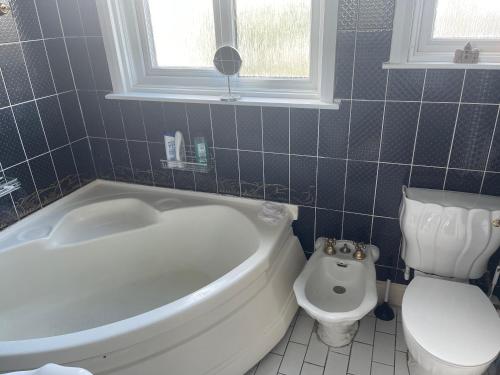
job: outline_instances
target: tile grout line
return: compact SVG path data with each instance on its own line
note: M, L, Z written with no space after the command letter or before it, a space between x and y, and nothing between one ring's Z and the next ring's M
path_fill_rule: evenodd
M242 196L241 177L240 158L238 130L238 125L236 107L234 104L233 108L234 114L235 127L236 137L236 146L238 150L236 153L237 154L238 174L239 195L240 197Z
M487 157L485 164L485 166L482 177L481 181L480 190L481 195L483 192L484 183L486 175L488 169L488 165L490 160L491 152L496 134L497 130L497 127L500 114L500 105L499 105L497 110L497 114L493 130L489 147Z
M213 126L212 111L211 104L208 105L209 111L210 122L211 136L212 141L214 156L214 170L215 174L216 190L217 194L219 194L219 186L217 168L217 164L215 154L215 146L214 135Z

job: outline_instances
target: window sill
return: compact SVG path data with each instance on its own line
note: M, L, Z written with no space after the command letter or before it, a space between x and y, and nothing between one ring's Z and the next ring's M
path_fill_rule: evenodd
M109 99L129 100L150 101L179 102L186 103L218 104L250 106L289 107L304 108L327 109L339 109L340 100L335 100L331 103L321 101L312 99L273 98L253 97L242 96L238 101L232 102L225 102L220 100L220 96L202 95L170 94L136 93L111 93L105 96Z
M383 69L462 69L473 70L478 69L489 70L500 69L500 63L488 63L466 64L449 63L431 62L422 62L400 63L394 63L388 62L383 64Z

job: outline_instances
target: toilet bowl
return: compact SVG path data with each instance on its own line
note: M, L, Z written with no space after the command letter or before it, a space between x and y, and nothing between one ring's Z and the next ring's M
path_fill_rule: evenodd
M355 247L353 241L337 241L335 247L335 255L328 255L323 251L325 239L321 238L316 241L316 250L307 263L304 269L294 283L294 291L299 305L313 318L319 322L318 329L318 336L326 344L335 347L345 346L351 342L358 328L358 321L374 308L377 302L376 279L374 262L379 258L379 250L376 246L368 245L365 250L366 258L362 260L357 260L353 258ZM348 252L340 251L347 248Z
M408 286L403 297L402 308L403 331L409 352L409 370L411 375L482 375L496 358L500 350L500 319L492 304L486 296L478 287L468 284L434 278L418 276L413 279Z

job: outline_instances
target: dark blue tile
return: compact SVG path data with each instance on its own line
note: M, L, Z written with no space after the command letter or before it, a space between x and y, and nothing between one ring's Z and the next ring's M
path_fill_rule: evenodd
M237 149L235 114L235 108L231 105L212 105L211 110L213 133L215 147Z
M19 40L19 38L16 27L16 23L13 16L12 12L7 14L0 17L0 43L8 43L15 42Z
M480 193L481 185L483 177L483 172L467 171L463 170L449 169L446 178L444 189L447 190L459 191L473 193Z
M370 243L370 237L372 217L367 215L362 215L350 213L344 213L343 232L343 239L350 240L358 242Z
M500 126L497 125L494 136L493 137L489 159L487 167L487 170L492 171L500 172Z
M0 198L0 230L1 230L13 224L18 220L16 212L10 196L4 196Z
M91 151L88 139L83 139L72 144L72 147L75 158L76 165L80 180L81 184L84 185L93 181L96 177L96 173L95 168L93 162Z
M42 207L34 184L32 175L27 162L23 163L15 166L4 171L5 175L8 179L15 178L19 181L21 185L20 189L16 190L11 194L20 219L36 211Z
M14 14L16 21L20 39L24 41L29 40L40 39L42 38L40 26L38 19L37 10L35 6L34 0L19 0L14 2L11 1L12 10Z
M315 109L309 109L291 108L290 113L290 154L309 155L317 155L318 124L318 119L319 111Z
M112 86L107 59L102 38L87 38L87 45L90 57L90 60L97 90L112 90Z
M196 191L213 193L217 193L217 177L215 173L215 170L211 170L206 173L199 172L195 172ZM234 194L239 195L239 192Z
M378 175L376 196L375 209L375 215L397 218L402 194L402 185L408 186L410 174L410 166L390 164L380 164Z
M189 125L189 135L191 138L192 143L195 137L204 137L209 147L213 147L210 113L209 106L205 104L187 104L186 106L188 123ZM188 136L184 133L184 137L188 143Z
M359 0L359 6L358 29L361 30L386 29L392 29L395 1L393 0Z
M133 170L134 180L137 183L149 185L152 185L152 175L151 164L147 142L128 141L128 146Z
M37 101L40 116L50 149L63 146L69 142L60 108L56 97L52 96Z
M396 69L389 71L387 94L387 99L390 100L413 101L421 101L424 80L425 70L421 69Z
M364 162L349 161L347 168L347 175L345 201L345 210L359 213L372 214L373 209L375 188L377 169L377 164Z
M21 142L16 127L15 121L10 108L0 110L0 138L2 146L0 149L0 162L4 169L25 160L26 159Z
M59 199L62 195L52 160L49 154L45 154L29 161L34 180L42 206L45 206Z
M57 92L69 91L75 89L74 85L68 57L63 39L49 39L45 41L50 64Z
M218 187L219 193L225 194L240 195L240 189L238 167L238 155L236 150L231 150L217 149L215 152L217 173Z
M380 143L380 138L382 123L384 104L383 102L355 101L352 104L351 123L349 141L349 159L373 161L378 160Z
M86 44L85 42L85 38L82 37L78 38L67 38L66 43L76 87L77 89L88 90L95 90L96 86L93 75Z
M29 75L34 94L36 98L51 95L55 93L55 87L53 82L47 57L45 47L42 41L25 42L22 45Z
M433 189L443 189L444 182L446 170L447 169L441 168L423 167L415 166L411 170L410 186L413 187Z
M493 103L495 104L500 103L500 70L468 70L466 74L462 99L463 102L474 103Z
M20 44L9 44L0 46L0 68L2 71L8 95L12 104L15 104L33 99L33 95L29 79Z
M175 187L179 189L190 190L195 190L195 183L194 174L195 173L186 171L178 170L174 170L174 175Z
M107 141L105 139L95 138L90 138L90 141L92 152L96 167L97 177L101 179L111 180L115 180L113 168L110 156L110 153Z
M500 173L493 173L487 172L484 176L484 180L482 190L481 188L481 193L484 194L491 195L500 196Z
M236 106L238 134L238 144L240 150L245 150L262 151L262 130L261 111L261 107L241 106Z
M78 4L77 0L58 0L59 11L63 28L64 34L66 36L83 36L83 28L79 11Z
M160 160L164 160L166 158L166 154L164 144L160 143L149 143L149 148L151 160L153 175L154 182L156 186L160 186L164 187L173 188L174 186L173 174L172 170L163 168Z
M263 168L263 156L261 152L256 152L240 151L239 154L240 176L241 190L241 195L244 197L260 199L264 198Z
M343 210L344 190L345 184L346 162L343 160L318 158L318 178L317 182L318 186L317 195L317 207L339 210Z
M320 113L319 136L319 147L318 152L319 156L341 158L347 158L347 148L349 128L350 110L350 101L341 101L339 110L321 110Z
M309 253L314 251L314 232L315 210L314 208L306 207L299 206L299 213L298 220L293 222L293 228L294 234L298 237L304 251Z
M370 31L368 32L357 32L356 52L353 87L353 98L360 99L378 99L382 100L385 98L387 70L382 69L382 63L388 61L389 55L392 31Z
M80 187L79 181L78 174L72 152L71 146L67 145L52 152L52 155L55 167L58 177L60 185L63 195L67 195Z
M78 99L76 92L68 92L61 95L59 95L59 99L64 120L68 133L69 137L72 142L80 139L86 136L86 131L81 112Z
M186 104L180 103L163 103L163 105L165 120L166 126L165 124L164 132L171 131L169 132L174 132L178 130L182 132L187 142L189 141L189 135L187 123L187 119Z
M376 264L375 271L376 269L376 279L380 281L385 281L389 279L394 282L396 275L397 270L392 267L382 266Z
M0 75L0 109L9 105L8 99L4 82L2 77Z
M458 106L457 104L434 104L424 103L422 106L416 144L414 159L414 164L433 166L446 166L448 161L449 152L451 144Z
M98 93L99 106L101 110L102 118L106 132L107 137L112 138L121 139L125 139L125 136L120 107L119 101L105 98L106 94ZM146 105L146 102L142 104Z
M397 263L401 239L401 233L398 219L391 219L375 217L373 222L372 237L371 242L380 248L380 257L376 264L392 267L396 267Z
M80 9L81 16L82 18L85 35L90 36L98 36L102 35L100 27L99 17L94 16L98 13L95 0L78 0Z
M484 169L486 166L489 148L495 125L498 110L497 106L473 105L464 104L460 106L459 115L454 138L449 166L454 168L469 169Z
M141 103L144 124L148 141L160 142L164 142L164 136L167 131L164 117L163 106L161 102L146 101ZM112 100L104 100L107 102L115 102ZM176 130L173 128L172 132Z
M27 157L30 158L37 156L48 151L48 148L41 122L39 117L37 108L34 102L29 102L13 107L14 114Z
M44 38L54 38L62 36L62 32L56 0L35 0L36 5L41 26Z
M126 136L128 140L146 140L145 131L142 115L141 109L140 102L136 101L126 100L124 101L120 101L120 105L121 109L125 132ZM184 134L186 141L187 142L186 134Z
M131 163L128 148L126 141L120 140L113 140L108 140L111 157L116 178L117 181L129 182L133 182L133 175Z
M264 151L268 152L289 153L289 108L282 108L262 107L263 123L263 145Z
M335 98L347 99L351 98L352 82L354 58L354 53L356 33L355 31L340 31L337 33L336 48L335 77L335 85L334 94Z
M98 137L105 137L106 135L100 110L97 92L93 91L79 91L78 93L86 127L89 136Z
M452 69L448 70L438 69L429 69L427 72L423 98L424 101L441 102L459 102L464 75L464 70L460 70Z
M322 209L316 209L316 238L323 237L333 238L340 239L342 235L342 220L343 216L341 211L337 211Z
M317 157L308 157L291 155L290 160L290 203L307 206L315 206L316 200L316 181Z
M419 103L398 102L387 102L386 107L384 120L380 161L398 163L411 163L418 120L420 105Z
M337 26L338 30L356 30L357 26L358 18L358 12L359 8L358 4L358 0L340 0L338 10L339 14L338 19L338 24Z
M267 200L289 203L289 155L275 154L264 153L264 162L265 196Z

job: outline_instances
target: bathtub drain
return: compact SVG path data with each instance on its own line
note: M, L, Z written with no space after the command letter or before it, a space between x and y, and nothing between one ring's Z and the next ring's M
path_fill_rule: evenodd
M333 289L334 292L338 294L342 294L345 293L346 290L345 287L339 286L334 286Z

